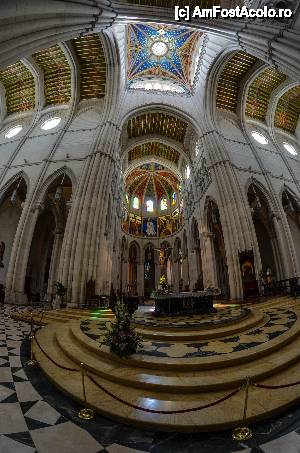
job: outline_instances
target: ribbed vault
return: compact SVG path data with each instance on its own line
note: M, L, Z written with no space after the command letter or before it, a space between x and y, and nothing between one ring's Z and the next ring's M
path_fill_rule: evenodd
M0 79L5 89L7 114L17 113L23 111L32 110L35 106L35 83L34 78L30 71L21 61L9 66L4 70L0 71Z
M248 71L253 67L257 60L257 58L242 51L239 51L234 54L226 63L219 77L218 81L216 97L216 105L219 109L236 112L238 103L239 86L241 81Z
M151 134L158 134L172 139L182 143L184 142L185 137L188 125L187 123L171 115L159 112L149 112L134 117L129 120L127 125L127 129L128 139L136 138Z
M300 113L300 85L292 88L283 94L279 100L277 104L275 115L275 126L284 130L291 133L295 133Z
M146 157L150 157L154 156L166 159L177 165L179 160L180 154L179 152L170 146L164 144L159 142L148 142L137 146L130 150L128 154L128 161L129 163L136 159L140 159Z
M265 120L271 95L274 90L281 84L286 80L286 76L274 68L267 68L260 73L251 84L249 88L248 93L245 112L248 116L255 119L263 121Z
M69 103L71 96L71 68L63 51L58 44L47 49L42 50L34 54L34 57L37 63L43 71L44 75L44 88L46 105L51 105Z

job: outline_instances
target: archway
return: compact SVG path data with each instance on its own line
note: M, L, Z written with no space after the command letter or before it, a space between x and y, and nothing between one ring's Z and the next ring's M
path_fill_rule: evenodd
M298 270L300 270L300 207L294 196L287 190L285 190L282 195L282 202L283 208L286 214L292 237L296 254L298 266Z
M29 300L38 300L51 299L54 294L54 285L56 280L59 260L65 227L68 215L69 205L72 195L72 184L70 178L64 173L54 180L46 192L43 203L39 206L40 212L37 219L32 239L29 257L27 266L24 289Z
M276 259L279 255L279 253L274 224L272 218L270 207L266 197L260 188L256 184L252 183L249 187L248 192L248 200L250 207L258 245L260 253L261 263L262 267L260 271L261 278L269 283L278 278L279 274L278 260Z
M230 292L227 261L222 225L221 223L219 210L217 205L214 201L210 200L208 206L207 213L208 227L211 234L212 232L213 251L218 284L221 292L221 297L226 299L230 299Z
M147 299L148 298L150 297L151 293L155 288L155 270L154 251L154 247L152 244L148 244L145 249L144 270L144 295Z
M24 178L21 176L12 183L2 198L0 205L0 284L5 286L5 281L8 268L13 245L16 232L22 211L23 203L25 202L27 191L27 186Z

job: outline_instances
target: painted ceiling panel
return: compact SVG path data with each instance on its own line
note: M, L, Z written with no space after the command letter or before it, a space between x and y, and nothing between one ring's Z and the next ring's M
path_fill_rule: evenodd
M49 48L40 51L34 54L34 57L37 63L44 72L44 88L46 105L64 104L69 102L71 98L71 68L63 51L58 44Z
M169 160L178 166L178 162L180 155L178 151L171 147L158 142L149 142L144 144L136 146L136 147L129 151L128 158L129 163L134 160L143 158L144 157L149 157L154 156L163 158Z
M146 198L150 198L158 200L165 195L170 199L173 192L177 192L179 187L179 182L176 176L161 165L156 163L151 163L143 165L129 175L126 181L126 192L131 196L138 196L143 202Z
M225 65L218 81L216 103L217 108L229 111L236 112L238 102L239 86L242 79L253 66L257 60L257 58L242 51L239 51L230 58Z
M22 62L18 61L18 62L8 67L0 72L0 82L2 82L5 89L6 98L7 114L30 110L34 109L35 105L35 84L34 77L26 66Z
M275 126L283 129L291 133L295 133L300 113L300 87L299 85L293 88L292 88L285 93L278 101L276 110L275 115Z
M106 84L106 59L101 39L98 33L77 38L72 41L80 66L80 95L81 99L103 98L105 96Z
M128 68L127 75L129 88L134 87L136 82L159 81L167 82L167 80L181 88L179 92L190 93L192 89L194 76L195 72L193 62L196 58L195 53L202 33L185 28L160 24L133 24L128 26Z
M150 134L159 134L183 143L185 138L187 127L187 123L172 116L162 113L146 113L133 118L128 121L127 130L129 139L139 137Z
M252 83L249 88L247 99L246 108L246 114L250 117L263 121L265 120L266 115L270 99L272 93L279 85L285 81L287 75L285 75L273 68L269 68L260 73L259 75Z

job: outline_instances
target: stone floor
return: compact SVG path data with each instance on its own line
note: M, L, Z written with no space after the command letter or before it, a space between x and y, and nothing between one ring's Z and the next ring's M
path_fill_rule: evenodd
M289 309L275 307L264 311L267 316L267 320L263 325L258 328L256 327L244 334L239 334L228 336L222 339L217 339L209 341L180 342L152 341L144 341L142 346L137 353L145 356L187 358L199 357L216 356L247 350L261 345L268 342L281 335L292 327L297 319L296 313ZM106 331L105 322L97 320L88 319L81 322L80 328L83 333L91 339L100 344Z
M50 384L39 369L26 367L29 342L25 339L29 326L11 319L7 308L0 308L0 453L46 453L50 452L67 453L83 452L88 453L135 453L143 451L157 453L229 453L233 452L256 453L300 453L300 407L281 416L253 426L254 438L242 444L238 444L232 441L230 432L188 434L158 433L135 429L109 420L98 415L92 422L82 422L77 416L79 406L71 401Z

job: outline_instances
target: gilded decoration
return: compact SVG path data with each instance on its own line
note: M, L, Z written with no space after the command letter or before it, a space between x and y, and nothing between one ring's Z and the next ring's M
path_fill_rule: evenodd
M128 121L127 129L128 137L129 139L136 138L146 135L151 134L158 134L172 139L182 143L184 142L188 124L183 121L173 116L164 113L158 112L150 112L137 116L133 118Z
M35 84L34 77L26 66L22 62L18 61L18 62L8 67L0 72L0 80L5 88L6 100L7 114L11 114L34 109L35 105Z

